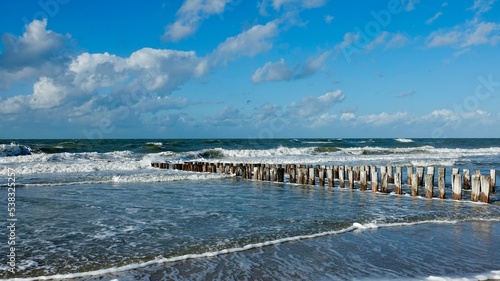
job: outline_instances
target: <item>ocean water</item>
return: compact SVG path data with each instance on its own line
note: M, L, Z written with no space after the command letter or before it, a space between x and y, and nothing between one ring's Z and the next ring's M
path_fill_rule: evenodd
M433 166L478 169L484 174L500 166L500 139L234 139L153 140L2 140L0 147L0 190L4 206L0 212L0 251L2 255L0 278L18 280L379 280L454 280L472 280L500 278L500 203L498 192L492 196L492 204L395 195L345 189L283 183L259 182L223 174L196 173L152 168L151 162L208 161L212 162L353 165ZM9 176L15 178L15 255L15 273L11 273L8 262L9 214L7 210Z

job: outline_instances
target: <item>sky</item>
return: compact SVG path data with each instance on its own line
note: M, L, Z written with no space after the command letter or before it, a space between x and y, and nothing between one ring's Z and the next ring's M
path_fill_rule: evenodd
M79 139L144 138L390 138L500 137L500 3L495 0L438 1L434 0L308 0L201 0L167 1L26 0L22 1L0 1L0 139L32 138L75 138Z

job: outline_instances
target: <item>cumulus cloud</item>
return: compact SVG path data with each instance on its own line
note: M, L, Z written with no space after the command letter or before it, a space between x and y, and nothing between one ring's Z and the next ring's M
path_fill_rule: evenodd
M214 15L223 13L225 7L231 0L186 0L177 12L177 18L175 22L166 27L162 39L166 41L179 41L195 33L198 29L202 21L211 16Z
M47 19L42 20L35 20L26 26L26 30L22 36L16 38L14 35L6 33L2 36L2 43L4 47L3 51L0 55L0 68L12 70L21 69L27 67L35 67L58 57L60 52L64 45L64 41L68 38L60 34L47 30Z
M297 118L307 118L321 114L330 109L334 105L341 102L345 99L344 93L340 90L328 92L318 97L310 96L304 97L301 101L291 103L287 108L286 112L287 116L294 116Z
M284 81L300 79L312 76L323 68L324 63L331 53L329 51L325 52L318 56L309 58L305 63L296 65L292 67L286 64L284 58L277 62L269 62L265 63L262 67L257 69L252 76L252 82L257 84L258 83L276 81Z

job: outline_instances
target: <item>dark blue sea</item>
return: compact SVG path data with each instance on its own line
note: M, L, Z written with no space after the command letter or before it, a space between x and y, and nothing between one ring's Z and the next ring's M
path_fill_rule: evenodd
M202 161L218 163L240 163L398 166L447 167L447 193L451 192L450 168L478 170L484 175L500 168L500 139L333 139L154 139L80 140L0 140L0 228L0 278L14 280L401 280L483 280L500 278L500 201L498 187L489 204L469 201L470 191L464 191L464 201L409 196L408 186L404 186L404 195L385 193L335 187L290 184L286 175L284 183L255 181L220 173L200 173L152 168L151 162L179 163L189 161ZM11 252L15 252L15 265L9 264ZM16 204L13 216L9 209L8 202ZM8 229L15 222L14 232Z

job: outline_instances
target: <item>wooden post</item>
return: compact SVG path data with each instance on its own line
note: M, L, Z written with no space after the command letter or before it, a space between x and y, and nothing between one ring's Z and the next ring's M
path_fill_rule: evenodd
M394 183L394 174L393 167L392 165L388 165L387 167L388 183Z
M434 176L435 172L435 168L433 166L429 166L428 168L427 166L427 174L430 174Z
M326 172L328 184L328 187L333 187L334 185L334 171L332 166L327 166L326 168Z
M471 186L470 180L471 182L470 170L468 169L463 169L464 183L464 187L463 185L464 190L469 190Z
M445 199L445 182L446 168L442 167L444 168L438 168L438 198L443 199Z
M472 175L472 184L471 197L471 201L475 202L479 201L481 190L481 179L479 175Z
M348 179L349 189L353 189L354 187L354 172L351 168L349 171L348 169Z
M495 169L491 169L490 172L490 193L495 193L496 177L496 171Z
M402 168L401 166L397 166L396 169L396 173L399 173L401 178L400 182L401 184L403 183L402 178L403 173L402 172Z
M340 188L345 188L345 175L344 166L339 166L339 184Z
M254 170L254 174L253 177L254 175L254 180L259 180L259 167L258 165L254 165L253 170Z
M418 174L416 173L411 175L411 195L414 196L418 196L418 186L419 188L418 181Z
M278 173L277 166L275 164L271 164L270 169L270 180L274 182L278 181Z
M315 168L311 165L309 165L309 185L315 185L315 177L316 173L315 172Z
M359 181L360 179L360 166L356 166L354 167L353 168L353 180L355 181Z
M319 186L323 187L324 186L325 172L325 167L326 166L323 165L319 166L318 171L318 178Z
M389 192L388 191L388 176L386 172L384 171L385 172L381 172L381 180L380 192L385 193Z
M371 176L371 183L373 193L378 191L378 173L376 169L372 169Z
M418 184L419 186L423 186L424 171L424 167L417 167L416 172L417 170L418 180Z
M370 169L371 167L367 165L365 165L365 170L367 174L367 181L371 181L371 173Z
M333 166L333 176L334 178L332 179L336 180L334 179L339 179L339 166Z
M410 185L413 183L411 181L413 172L413 167L407 167L407 184Z
M397 172L396 172L394 177L395 191L396 194L400 195L404 194L402 192L402 184L401 182L402 178L401 173Z
M363 170L364 171L360 171L360 190L365 191L366 191L367 187L367 172Z
M434 175L432 174L427 174L425 177L425 197L427 198L431 198L433 197L434 189Z
M296 165L292 164L289 167L289 179L290 183L296 183L297 179L296 178L296 174L297 170L296 169Z
M489 203L490 186L491 178L490 176L482 176L480 177L481 181L481 202L488 203Z
M280 182L284 182L284 174L285 170L282 166L282 164L278 164L277 173L277 181Z
M452 199L457 200L461 200L462 198L462 175L460 174L454 174L453 178L452 195Z
M273 175L271 175L271 170L275 175L275 169L274 164L266 164L264 168L264 180L267 181L271 181ZM271 167L272 165L272 169Z

